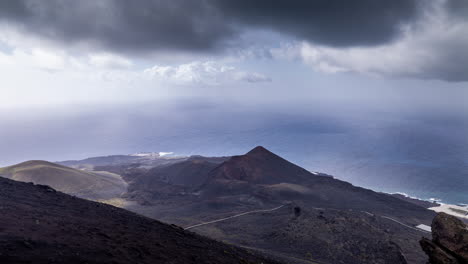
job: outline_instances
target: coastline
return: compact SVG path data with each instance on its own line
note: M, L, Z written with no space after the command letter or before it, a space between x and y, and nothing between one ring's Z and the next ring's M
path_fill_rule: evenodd
M440 206L428 208L430 210L437 212L443 212L456 217L461 218L468 220L468 207L467 205L463 206L458 205L446 204L441 204Z
M397 196L402 196L409 200L434 203L432 204L435 206L431 206L425 207L429 210L431 210L437 212L443 212L456 217L466 220L468 220L468 204L457 204L459 205L444 203L440 201L442 200L436 198L422 199L417 197L411 196L405 193L399 192L392 192L394 193L389 193L390 195Z

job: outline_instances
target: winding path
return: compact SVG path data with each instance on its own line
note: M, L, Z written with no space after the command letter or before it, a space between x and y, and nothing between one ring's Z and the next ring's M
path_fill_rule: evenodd
M405 227L418 231L426 233L432 233L425 230L418 228L410 226L399 221L390 217L386 216L379 216L379 217L390 220L399 224ZM373 216L377 216L377 215L370 213L366 211L360 211L368 215Z
M187 230L201 226L202 226L219 222L228 220L234 218L235 218L249 214L258 213L271 212L279 209L285 206L285 204L284 204L277 207L271 209L267 209L250 211L223 218L201 223L184 228L184 230ZM390 217L384 216L379 216L380 217L392 221L401 225L408 228L425 233L432 233L415 227L410 226ZM336 210L338 209L324 208L318 208L314 207L311 209L320 210ZM369 212L365 211L359 211L366 214L370 216L378 216Z
M245 215L249 214L258 213L271 212L279 209L285 206L284 203L283 205L270 209L258 210L250 211L242 213L228 217L215 220L194 225L184 228L184 230L186 230L201 226L210 224L227 220Z
M425 231L425 230L410 226L400 222L399 221L386 216L379 216L381 217L392 221L411 229L426 233L432 233L428 231Z

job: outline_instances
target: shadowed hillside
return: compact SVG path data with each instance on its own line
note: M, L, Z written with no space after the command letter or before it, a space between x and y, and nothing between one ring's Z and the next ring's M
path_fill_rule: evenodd
M162 223L115 207L73 197L56 191L46 186L36 186L30 183L23 183L1 178L0 180L0 263L67 263L71 264L80 263L112 263L117 264L132 263L168 263L175 264L198 263L210 263L214 264L225 263L233 264L244 263L276 263L238 248L208 239L174 226L167 225Z

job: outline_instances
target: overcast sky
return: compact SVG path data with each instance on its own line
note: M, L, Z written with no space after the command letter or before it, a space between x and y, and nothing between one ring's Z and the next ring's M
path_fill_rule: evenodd
M433 100L445 100L449 102L463 94L468 80L468 2L463 0L437 0L433 1L411 0L379 1L370 0L350 1L327 0L319 1L283 1L173 0L169 1L147 0L132 2L120 0L76 1L66 0L9 0L0 2L0 69L2 73L0 102L3 108L29 108L40 105L63 104L112 104L159 100L176 100L181 97L215 98L256 102L260 100L275 103L284 99L307 101L311 96L334 100L378 100L380 94L391 93L390 97L421 96Z
M60 159L61 155L82 157L86 155L130 151L174 151L170 149L142 149L145 143L133 148L129 144L121 148L113 140L112 147L93 149L95 141L118 137L113 133L126 124L118 118L138 120L138 129L146 129L145 135L170 133L176 125L178 131L196 129L201 135L204 131L200 123L212 128L220 119L241 121L246 129L272 123L278 115L282 121L290 118L298 122L304 113L333 113L346 120L352 111L354 117L370 113L375 121L376 113L394 113L397 119L410 114L467 116L468 80L468 1L460 0L347 0L291 0L287 1L249 0L142 0L138 1L112 0L75 1L71 0L0 0L0 120L3 126L0 132L0 146L16 156L4 154L0 159L5 163L31 158ZM122 143L140 132L127 130L118 135ZM90 123L99 125L99 132L89 132ZM315 121L309 117L302 119L304 123ZM224 122L223 131L233 128ZM54 137L47 137L54 128ZM148 148L163 146L148 144ZM211 155L224 153L208 151ZM40 134L41 142L35 141ZM64 148L65 141L71 146Z

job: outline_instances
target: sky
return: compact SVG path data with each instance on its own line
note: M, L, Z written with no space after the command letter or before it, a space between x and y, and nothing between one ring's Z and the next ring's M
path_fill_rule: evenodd
M304 99L304 94L329 100L380 100L382 91L393 99L403 101L399 97L423 95L417 91L406 91L410 85L414 89L425 87L424 97L438 101L444 99L448 102L458 98L468 79L468 54L466 50L468 42L468 3L463 0L440 0L432 1L410 0L382 1L365 0L345 1L272 1L182 0L169 1L145 0L132 3L121 0L79 1L63 0L41 1L35 0L3 1L0 5L0 69L2 73L1 104L3 109L10 109L77 104L123 104L147 102L155 100L174 101L184 98L212 99L256 103L260 94L262 103L274 104L287 98L289 102ZM440 90L446 90L442 93L447 98L440 98Z
M0 2L0 166L31 159L61 160L101 155L148 151L211 155L230 155L242 153L261 143L310 169L326 170L363 185L370 184L366 179L379 172L380 167L351 173L349 167L355 168L357 158L344 161L345 156L359 157L364 146L375 146L365 154L376 159L410 160L415 164L423 164L421 156L409 158L407 153L427 153L427 144L437 145L436 154L449 143L450 156L462 163L456 168L464 168L468 159L467 143L468 97L468 0L396 0L392 1L360 0L339 1L335 0L248 1L242 0L147 0L135 1L113 0L80 1L64 0L8 0ZM414 169L402 169L399 165L398 172L410 176ZM460 169L453 173L459 178L467 176ZM454 169L445 160L439 168ZM442 156L432 155L430 161L440 160ZM421 135L415 139L407 134Z

